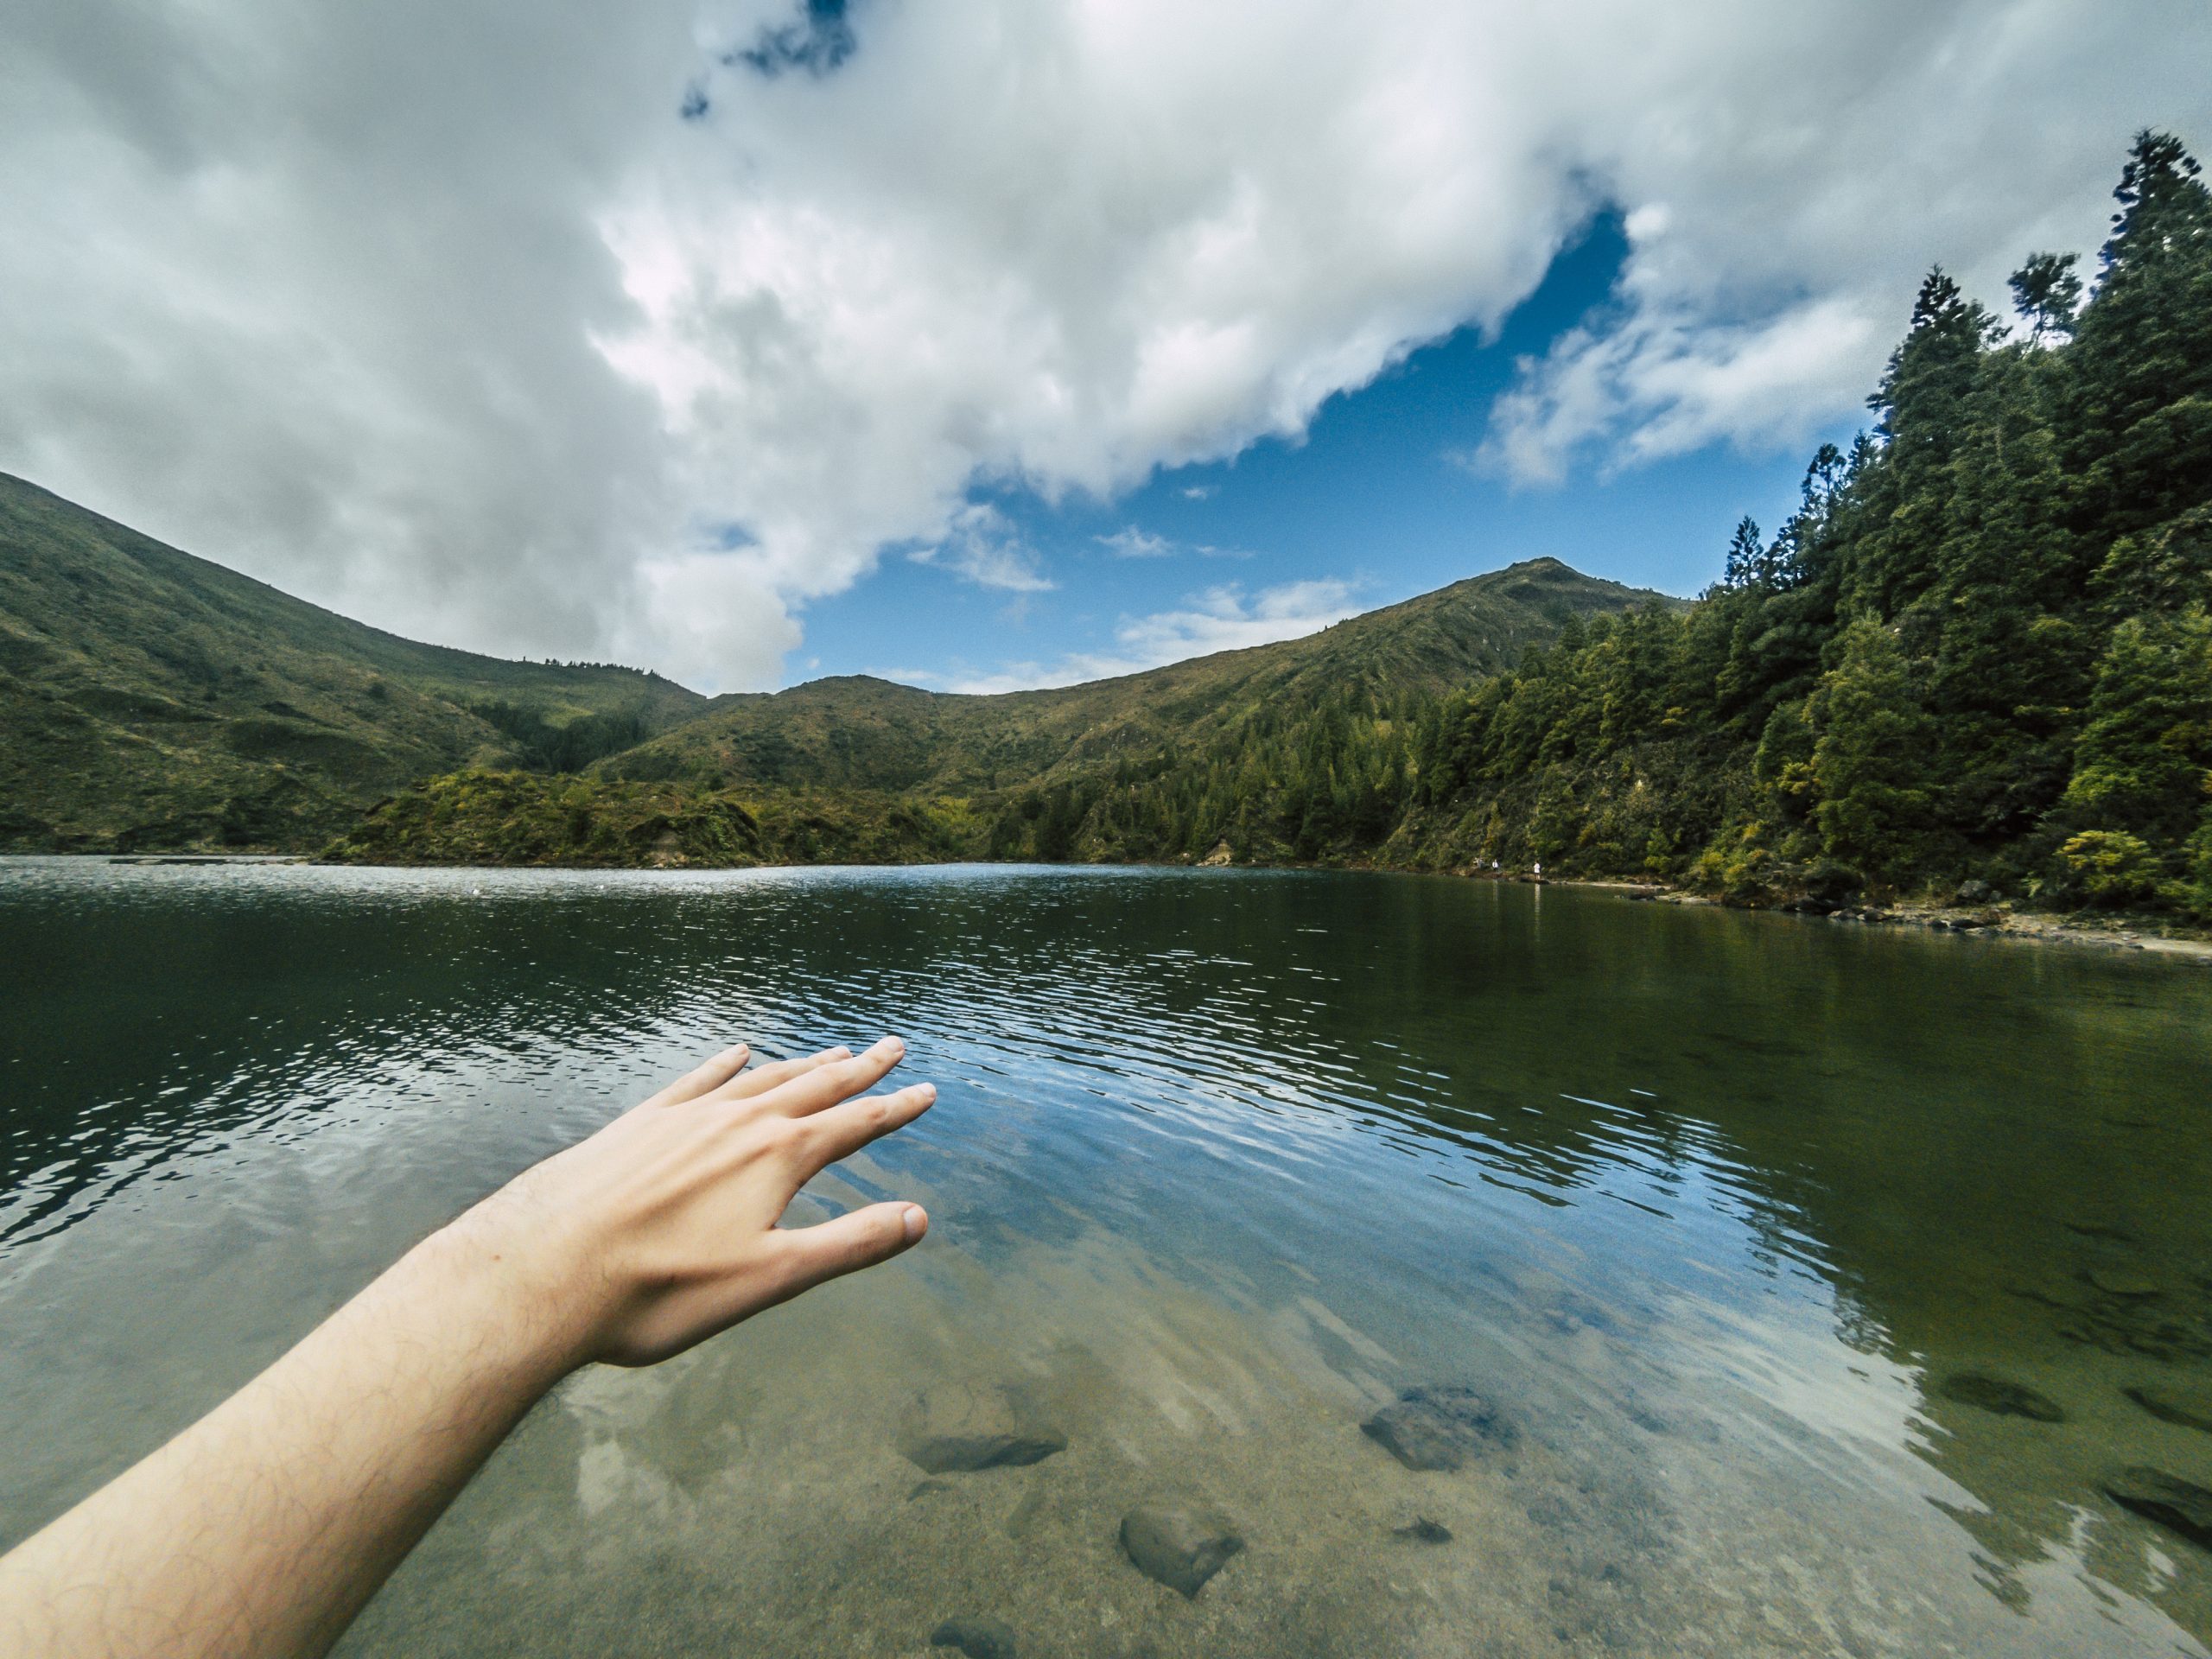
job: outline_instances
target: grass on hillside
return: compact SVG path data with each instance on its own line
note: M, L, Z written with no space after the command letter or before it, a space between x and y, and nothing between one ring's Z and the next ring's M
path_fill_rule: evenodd
M501 771L474 771L428 779L377 805L321 852L327 861L390 864L500 865L570 868L731 868L803 863L884 864L944 861L980 856L985 827L968 801L874 795L747 791Z
M0 474L0 849L42 851L237 849L302 850L321 843L377 798L415 779L473 765L537 761L580 764L659 730L706 700L665 680L619 667L510 662L409 641L350 620L143 536L22 481Z

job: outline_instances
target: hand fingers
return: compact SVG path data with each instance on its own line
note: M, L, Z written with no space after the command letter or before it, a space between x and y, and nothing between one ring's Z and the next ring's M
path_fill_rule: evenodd
M887 1036L856 1057L817 1066L760 1097L763 1106L796 1118L813 1114L857 1094L878 1083L906 1054L902 1039Z
M752 1098L822 1065L851 1058L850 1049L840 1046L807 1056L764 1065L735 1075L715 1092L716 1099L729 1100Z
M927 1230L928 1217L919 1206L910 1203L893 1202L871 1205L823 1224L805 1228L779 1230L771 1236L780 1243L779 1300L786 1300L829 1280L889 1260L918 1242Z
M664 1106L690 1101L719 1087L742 1071L750 1058L749 1046L742 1041L715 1055L643 1103L649 1106Z
M887 1094L868 1096L825 1109L804 1119L798 1141L805 1179L828 1165L849 1156L875 1140L906 1126L926 1111L934 1102L938 1092L932 1084L919 1084Z

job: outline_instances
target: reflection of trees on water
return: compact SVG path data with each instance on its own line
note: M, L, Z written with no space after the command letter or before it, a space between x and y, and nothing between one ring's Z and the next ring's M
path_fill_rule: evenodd
M2212 1154L2199 1103L2212 986L2152 963L1549 893L1539 938L1533 890L1478 881L1084 872L1043 876L804 874L679 880L504 879L481 894L462 876L352 897L286 887L67 901L67 951L46 949L55 912L0 906L19 1073L0 1163L0 1225L39 1234L194 1141L372 1094L424 1056L526 1071L556 1050L616 1056L638 1039L766 1007L783 1029L741 1032L767 1047L841 1039L911 1019L962 1047L980 1082L1019 1091L1046 1073L1077 1106L1230 1124L1256 1145L1350 1128L1454 1182L1505 1189L1552 1208L1611 1203L1624 1237L1679 1254L1694 1248L1685 1224L1719 1214L1777 1276L1809 1271L1832 1288L1835 1336L1847 1347L1922 1372L1920 1455L1981 1506L1952 1510L1983 1548L1993 1594L2026 1596L2023 1571L2053 1551L2082 1550L2101 1577L2157 1599L2193 1631L2212 1627L2212 1558L2112 1507L2098 1486L2112 1465L2148 1460L2212 1484L2212 1435L2152 1415L2124 1389L2202 1385L2212 1362ZM2057 1401L2068 1421L2046 1424L1945 1396L1939 1384L1967 1371L2009 1378ZM2154 1582L2144 1551L2154 1541L2177 1566Z
M1548 919L1545 951L1471 967L1484 1017L1461 1041L1480 1071L1463 1094L1544 1103L1541 1115L1492 1113L1511 1143L1485 1154L1564 1195L1660 1164L1700 1177L1703 1201L1726 1206L1777 1261L1813 1267L1833 1287L1839 1340L1923 1372L1921 1454L1984 1506L1957 1516L1989 1553L1989 1587L2008 1599L2026 1593L2015 1570L2059 1551L2083 1550L2100 1575L2158 1599L2192 1630L2212 1631L2212 1557L2113 1506L2101 1487L2115 1468L2145 1459L2212 1486L2212 1437L2154 1417L2125 1391L2151 1382L2212 1393L2212 1148L2201 1099L2212 996L2190 970L2076 953L1858 932L1774 918L1656 912L1591 899ZM2051 1425L1944 1396L1947 1377L2017 1371L2062 1401L2068 1421ZM2176 1561L2171 1578L2146 1567L2146 1545ZM1401 982L1377 1001L1414 993Z

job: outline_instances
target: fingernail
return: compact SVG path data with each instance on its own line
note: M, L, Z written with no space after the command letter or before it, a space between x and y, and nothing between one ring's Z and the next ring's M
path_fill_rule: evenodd
M879 1041L876 1046L879 1050L889 1052L903 1052L905 1046L901 1039L894 1035L887 1035Z
M933 1103L938 1093L937 1087L932 1084L924 1083L915 1086L915 1091L922 1099L925 1104Z
M903 1219L905 1237L908 1244L919 1240L927 1230L928 1217L920 1207L909 1205L905 1211Z

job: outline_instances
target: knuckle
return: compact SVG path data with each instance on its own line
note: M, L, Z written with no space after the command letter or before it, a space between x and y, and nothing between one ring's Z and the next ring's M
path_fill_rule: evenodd
M762 1147L772 1153L787 1154L796 1150L804 1139L804 1128L799 1121L778 1116L765 1118L760 1122L757 1130Z

